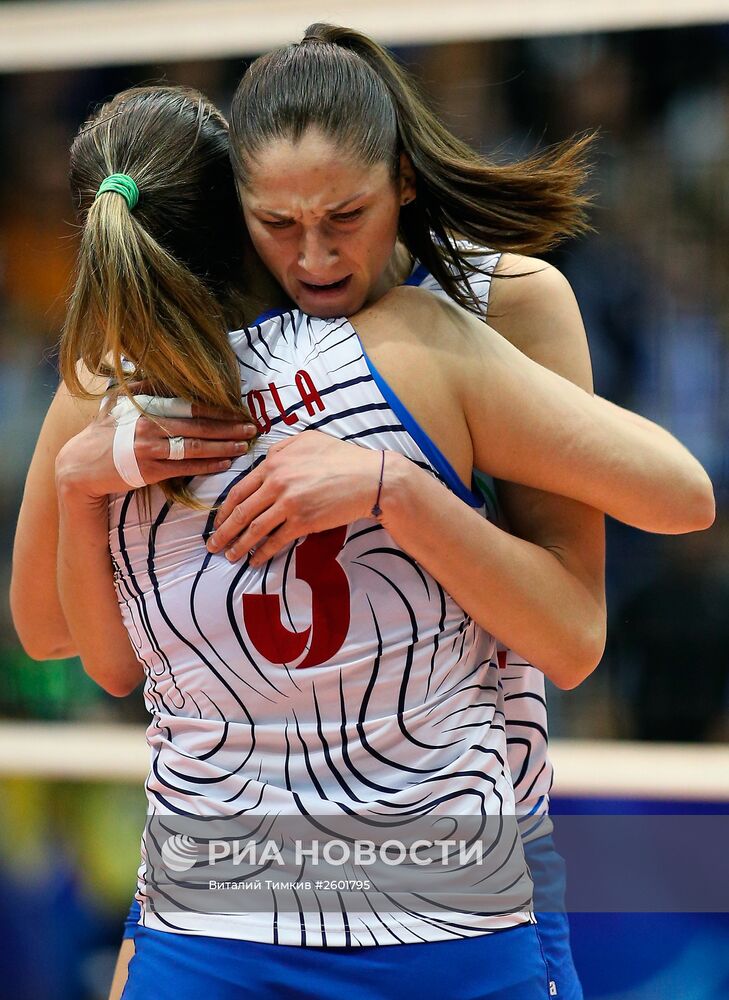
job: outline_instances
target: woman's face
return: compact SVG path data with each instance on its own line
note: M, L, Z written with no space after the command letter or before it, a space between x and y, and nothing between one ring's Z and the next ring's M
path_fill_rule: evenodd
M393 179L388 163L362 165L317 130L308 129L297 143L284 138L271 143L249 168L248 182L240 190L246 223L258 254L292 300L306 313L323 317L352 315L369 302L374 301L403 276L395 274L393 255L397 234L400 205L415 197L414 174L407 158L402 156L400 176Z

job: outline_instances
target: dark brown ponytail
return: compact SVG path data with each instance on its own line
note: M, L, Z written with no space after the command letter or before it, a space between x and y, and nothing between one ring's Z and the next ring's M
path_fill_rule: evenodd
M582 191L587 172L586 155L595 135L578 137L514 164L498 165L490 162L452 134L427 105L411 78L384 48L360 32L325 24L313 24L306 30L303 41L261 57L252 64L236 92L231 113L231 151L235 171L245 184L247 167L270 138L299 137L307 127L314 126L368 163L387 160L397 172L400 152L408 154L417 177L417 198L400 212L401 237L413 256L427 267L453 299L472 309L480 309L461 280L472 269L470 253L458 240L499 251L544 253L565 238L589 230L585 210L590 198Z

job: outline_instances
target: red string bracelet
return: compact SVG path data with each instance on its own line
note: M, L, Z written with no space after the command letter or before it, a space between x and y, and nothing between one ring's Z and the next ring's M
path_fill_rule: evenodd
M371 510L371 515L375 518L379 519L382 515L382 510L379 503L383 484L385 453L382 449L382 457L379 482L377 496L374 504Z

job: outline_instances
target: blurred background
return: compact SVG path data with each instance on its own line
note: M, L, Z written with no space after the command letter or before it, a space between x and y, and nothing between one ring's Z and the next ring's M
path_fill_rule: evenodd
M418 76L451 128L485 153L508 159L589 128L601 130L593 177L595 234L563 247L551 258L573 284L587 327L598 393L663 423L698 456L713 478L719 507L716 525L707 532L667 540L610 524L608 553L609 643L603 663L593 676L574 692L549 691L551 732L565 760L578 740L682 741L714 745L729 742L729 369L729 23L594 32L489 38L488 17L462 41L397 44L396 53ZM251 52L232 57L106 65L86 65L36 69L0 62L0 439L3 451L0 503L0 725L0 734L39 732L10 724L37 721L93 724L97 738L126 723L143 732L145 713L140 692L124 700L112 699L87 678L76 660L36 664L23 653L12 627L6 597L13 535L24 479L41 421L57 384L55 353L77 238L67 183L67 151L78 126L96 104L130 85L165 80L199 87L225 110ZM145 808L141 780L74 780L74 774L26 773L18 743L6 738L0 792L0 998L92 1000L104 997L125 911L131 898ZM712 1000L729 997L729 938L725 917L698 929L663 927L663 954L639 983L595 967L594 928L574 928L587 996L619 1000L673 997ZM676 989L666 971L689 936L704 974ZM703 795L709 804L729 799L729 773ZM324 14L304 3L299 27ZM42 733L66 740L67 728L45 728ZM0 3L0 27L4 9L50 5Z

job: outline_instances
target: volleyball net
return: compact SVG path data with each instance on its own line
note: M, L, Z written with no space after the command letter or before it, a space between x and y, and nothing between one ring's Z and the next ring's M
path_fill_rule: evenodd
M551 756L556 775L553 792L559 797L691 801L729 802L729 745L650 743L616 740L555 739L551 744ZM17 777L59 781L141 783L149 767L149 752L142 726L126 724L55 723L5 721L0 724L0 780Z
M460 41L658 28L729 22L729 0L600 0L521 0L517 3L502 3L485 0L420 0L416 5L410 0L262 0L84 0L80 2L10 2L0 5L0 72L27 71L197 59L244 57L296 40L309 22L324 21L352 26L388 45L417 45Z

